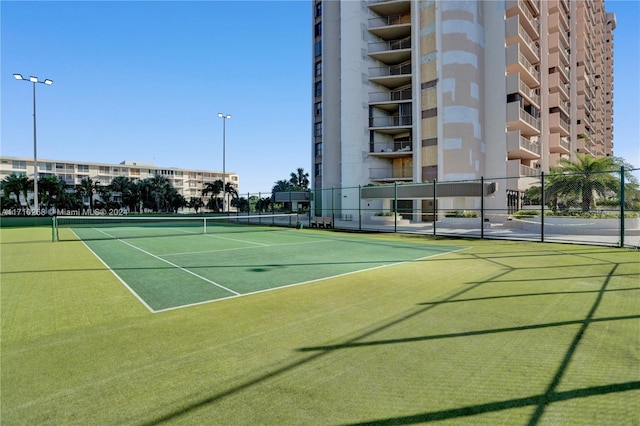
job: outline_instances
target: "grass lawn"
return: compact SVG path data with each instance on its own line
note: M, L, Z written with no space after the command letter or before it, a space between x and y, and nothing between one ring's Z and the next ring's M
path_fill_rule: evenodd
M439 239L401 235L374 236L392 241L423 241L429 244L470 247L462 251L248 296L151 314L111 272L80 242L51 243L51 230L44 228L17 228L0 230L1 398L0 424L30 424L410 424L439 420L447 424L526 425L545 424L640 425L640 253L618 248L505 241Z

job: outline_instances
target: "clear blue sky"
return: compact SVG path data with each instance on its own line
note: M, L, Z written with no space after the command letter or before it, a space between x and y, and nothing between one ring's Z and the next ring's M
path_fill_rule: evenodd
M240 193L270 192L275 180L286 179L299 166L311 174L311 5L309 1L204 1L188 2L5 1L0 2L1 44L1 155L33 157L31 85L13 80L13 73L54 80L53 86L37 85L38 158L115 163L125 160L154 162L157 166L213 170L222 170L222 119L217 118L218 111L232 115L226 126L226 170L240 174ZM616 13L618 25L615 31L614 153L640 168L640 118L639 53L640 1L606 1L607 10Z

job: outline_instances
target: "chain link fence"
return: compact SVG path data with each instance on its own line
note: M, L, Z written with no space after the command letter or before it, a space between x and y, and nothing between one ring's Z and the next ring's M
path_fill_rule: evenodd
M281 192L273 193L275 200L270 211L297 211L303 214L305 226L313 225L315 217L331 217L335 229L381 232L394 232L444 236L575 243L640 248L640 191L637 178L640 169L620 169L599 172L568 172L542 173L526 178L514 177L438 182L406 183L330 188L318 190Z

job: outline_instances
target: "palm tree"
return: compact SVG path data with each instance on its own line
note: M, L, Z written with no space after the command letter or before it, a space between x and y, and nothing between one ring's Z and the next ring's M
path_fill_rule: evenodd
M22 205L20 201L20 193L24 194L24 198L28 207L27 191L29 184L29 180L26 176L13 173L3 179L2 184L2 188L5 195L14 194L16 198L18 205Z
M546 183L545 194L549 199L555 196L566 197L576 196L580 198L581 209L585 212L590 210L595 196L605 197L609 191L615 193L619 192L620 182L614 175L616 163L611 157L604 157L596 158L578 153L575 161L562 157L558 162L558 167L553 167Z
M169 188L167 189L166 198L167 207L170 208L173 213L178 213L178 210L186 206L187 202L183 195L178 192L174 187L169 184Z
M232 206L237 208L238 211L243 212L249 212L250 207L249 202L246 198L242 197L237 197L233 199L232 198L231 204Z
M212 210L219 211L218 202L218 195L222 192L223 184L222 180L217 180L212 183L206 183L202 191L202 196L205 197L209 194L211 194L209 201L207 203L207 208ZM213 203L215 198L215 204Z
M64 197L66 183L54 175L48 175L40 178L38 184L39 194L41 202L44 204L47 210L53 206L55 206L58 199Z
M89 201L89 207L91 211L93 211L94 201L94 196L100 187L101 186L99 181L95 181L89 177L88 177L81 180L80 184L76 187L76 191L78 195L88 197Z
M150 187L150 194L153 198L155 202L154 212L162 211L166 203L168 193L171 185L165 176L155 174L153 177L147 179L149 183Z
M131 207L127 201L130 201L132 189L133 181L129 177L125 176L115 176L112 180L109 186L113 194L111 195L120 196L121 204Z
M296 172L291 173L289 183L296 189L307 189L309 185L309 174L305 172L303 168L297 168Z
M203 207L204 203L201 197L191 197L188 203L187 202L187 207L192 208L195 210L196 214L198 213L199 209Z
M233 200L237 199L238 197L238 192L234 185L230 182L226 182L224 190L225 195L225 199L228 199L227 194L231 196L231 204L233 204Z

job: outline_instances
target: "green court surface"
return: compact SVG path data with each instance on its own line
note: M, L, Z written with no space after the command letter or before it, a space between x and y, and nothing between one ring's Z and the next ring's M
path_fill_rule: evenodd
M610 247L382 234L359 234L322 230L275 228L218 229L203 235L192 226L170 236L147 238L132 226L97 227L95 223L75 231L79 234L100 229L99 235L83 235L80 242L69 229L60 229L62 242L51 242L51 228L0 228L1 425L382 425L413 424L546 426L551 425L640 425L640 252Z
M335 234L331 232L252 226L220 227L205 234L190 233L189 227L168 236L127 238L128 235L141 235L140 229L133 226L100 229L95 227L72 229L104 264L153 312L249 294L394 264L413 261L460 249L460 247L435 245L406 241L396 241ZM97 239L97 233L112 239Z

